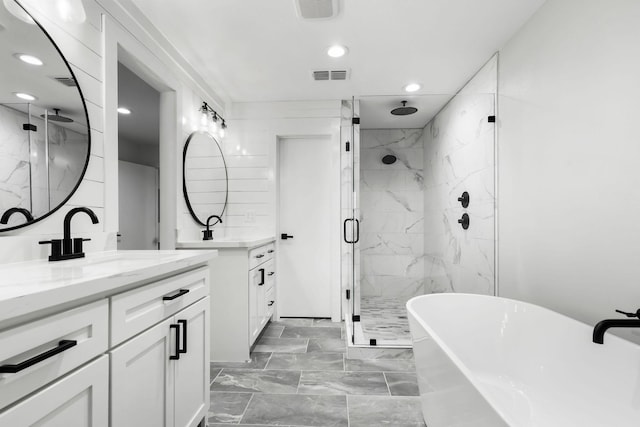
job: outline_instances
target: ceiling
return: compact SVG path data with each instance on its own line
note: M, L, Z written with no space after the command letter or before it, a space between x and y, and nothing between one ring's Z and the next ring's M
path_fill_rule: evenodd
M125 66L119 63L118 68L118 106L127 108L131 111L131 115L118 114L118 136L120 140L135 144L154 145L159 145L159 108L160 94L152 87Z
M423 87L419 93L453 94L523 25L545 0L341 0L339 15L333 19L314 21L301 19L297 14L294 0L187 0L163 2L160 8L156 0L120 0L130 7L136 7L154 24L217 92L234 102L344 99L369 95L400 95L404 85L411 81L420 82ZM311 72L318 69L348 69L351 77L346 81L312 81ZM349 51L345 58L331 59L326 53L327 47L337 43L347 46Z

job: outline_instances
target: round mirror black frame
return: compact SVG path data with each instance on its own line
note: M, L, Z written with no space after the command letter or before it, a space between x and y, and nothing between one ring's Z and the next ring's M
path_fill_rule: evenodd
M14 230L34 224L48 217L65 205L77 190L82 182L90 161L91 149L91 130L86 102L78 81L69 63L58 46L48 32L44 28L18 1L14 2L31 17L37 26L43 33L51 43L60 56L67 68L71 76L74 80L83 106L87 125L87 154L82 171L77 182L66 198L55 207L45 214L25 223L5 228L0 229L0 233Z
M199 219L194 210L190 202L188 195L186 183L186 161L188 148L192 138L196 135L205 135L210 137L216 144L220 152L225 169L226 187L225 200L223 208L219 215L221 217L223 216L227 206L228 200L228 170L222 149L216 138L208 132L200 131L193 131L188 137L185 143L183 150L183 193L186 205L191 215L195 222L202 226L206 226L206 223Z

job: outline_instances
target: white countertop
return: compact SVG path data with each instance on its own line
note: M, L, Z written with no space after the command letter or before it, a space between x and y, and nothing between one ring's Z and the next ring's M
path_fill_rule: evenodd
M140 282L205 263L217 255L217 251L108 251L110 252L88 253L85 258L54 262L40 260L0 265L0 323L9 319L25 315L74 301L107 294L117 293L118 289Z
M269 236L265 237L238 237L240 238L226 237L204 241L205 240L184 241L175 243L177 248L186 249L213 249L236 248L245 248L250 249L275 241L275 236Z

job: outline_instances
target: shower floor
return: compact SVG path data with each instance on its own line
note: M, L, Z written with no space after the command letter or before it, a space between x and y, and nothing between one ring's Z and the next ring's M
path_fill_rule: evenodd
M369 344L370 339L375 339L378 346L384 346L403 347L412 345L406 309L406 299L383 297L362 297L361 302L360 319L359 323L362 331L363 340L362 344Z

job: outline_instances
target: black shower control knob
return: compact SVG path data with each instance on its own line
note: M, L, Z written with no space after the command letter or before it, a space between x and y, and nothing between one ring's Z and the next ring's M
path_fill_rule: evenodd
M470 198L469 193L466 191L464 191L461 196L457 200L462 203L461 204L463 208L467 208L469 206Z
M461 224L462 228L465 230L469 228L470 221L469 219L469 215L466 213L464 213L460 219L458 221L459 224Z

